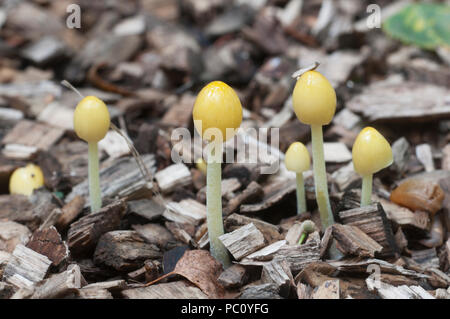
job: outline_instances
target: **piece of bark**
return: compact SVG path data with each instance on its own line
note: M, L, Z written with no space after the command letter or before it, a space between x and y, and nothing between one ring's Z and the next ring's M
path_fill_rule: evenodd
M226 178L221 181L221 193L222 197L226 197L233 193L233 192L237 190L242 186L238 179L236 178ZM203 203L206 203L206 187L205 185L197 194L197 200L198 200Z
M102 197L108 198L113 198L117 196L121 199L125 197L130 200L137 199L132 197L147 197L152 195L153 184L145 180L134 157L122 157L109 162L108 165L100 169L100 186ZM66 201L67 203L77 196L81 196L85 198L85 207L89 207L90 203L88 191L88 179L85 179L84 181L74 186L71 193L67 194ZM151 174L154 172L155 159L153 154L148 154L141 156L141 158L143 163Z
M42 280L45 276L52 262L47 257L32 250L20 244L18 244L13 252L11 257L4 271L3 278L8 282L20 288L25 288L29 289L33 287L33 285Z
M41 224L38 229L39 230L43 230L54 226L59 219L62 214L62 210L60 208L56 208L51 211L51 212Z
M311 299L340 299L340 282L337 278L336 280L327 280L314 290L311 296Z
M43 230L36 230L30 240L26 246L34 251L46 256L51 260L53 265L56 266L60 265L63 261L67 260L69 256L69 249L66 243L62 240L61 236L54 226L52 226Z
M396 172L398 176L402 176L405 172L408 166L409 159L411 155L410 145L405 137L401 137L395 141L392 145L393 160L393 164L389 168L389 170Z
M2 140L2 144L16 144L20 145L36 147L37 149L48 150L55 143L61 138L64 133L63 129L54 127L40 123L27 120L21 120Z
M150 244L154 244L161 248L165 248L170 246L175 245L176 241L172 234L164 227L158 224L146 224L144 225L132 225L132 228Z
M0 282L0 300L3 299L8 299L14 294L15 290L13 285L8 284L4 282Z
M192 111L195 101L195 96L188 94L183 94L179 101L170 107L170 108L164 115L160 122L162 124L170 125L176 127L189 127L192 120Z
M5 251L1 251L0 249L0 278L2 278L4 270L12 256L11 254Z
M443 149L442 151L443 155L442 161L442 165L441 169L444 170L450 171L450 144L447 144Z
M302 283L299 282L297 285L296 290L298 298L299 299L311 299L311 295L312 291L311 287Z
M430 220L428 212L418 211L414 212L404 207L398 205L390 201L381 198L377 198L377 201L379 201L386 213L388 219L396 223L397 225L402 226L403 229L413 229L417 230L422 231L428 230L430 226Z
M113 280L102 282L98 282L89 284L83 287L83 289L105 289L109 291L121 291L127 289L127 284L125 280L120 279L118 280Z
M56 228L60 230L65 230L78 216L82 211L85 204L85 202L84 198L80 196L76 196L62 208L62 212L57 221L55 225Z
M239 288L243 286L247 281L249 277L248 272L246 268L237 264L233 264L222 272L218 278L218 282L226 289L230 289Z
M344 272L363 273L367 274L367 267L372 264L379 265L382 274L383 273L397 274L416 279L426 279L430 277L428 275L422 274L412 270L406 269L401 266L393 264L383 260L370 258L370 259L361 260L355 259L350 259L335 261L330 261L329 264L334 267L338 270Z
M176 187L180 187L189 185L192 181L191 175L189 169L182 163L174 164L160 171L155 174L155 178L162 193L168 193L172 191Z
M404 285L397 287L381 282L378 286L373 279L369 277L366 281L369 290L375 290L379 295L382 299L436 299L420 286L408 286Z
M250 264L253 262L267 261L273 259L273 258L281 248L287 245L287 244L286 240L281 240L276 242L275 242L255 252L250 254L247 256L242 260L241 259L241 264Z
M107 232L116 229L120 224L121 219L124 215L126 211L126 203L123 201L117 201L103 208L99 211L83 217L76 222L71 224L68 233L68 244L71 252L75 254L89 254L94 249L97 242L102 235Z
M0 250L5 251L10 253L14 251L16 245L21 244L26 245L29 240L31 233L27 227L20 224L12 221L8 221L2 222L0 220Z
M333 224L332 229L332 236L336 239L337 243L337 247L340 251L346 255L354 255L362 257L373 257L382 250L382 246L370 237L357 227L355 226L337 224Z
M267 284L254 285L248 286L243 288L242 293L239 297L238 299L282 299L278 292L279 292L278 288L276 284L270 283L265 283Z
M284 297L288 297L290 293L291 289L294 285L294 281L288 262L285 260L277 260L270 262L263 265L261 276L261 283L271 283L275 284L278 288L280 295Z
M357 227L383 247L381 252L381 256L390 257L394 256L399 253L395 240L392 229L381 204L377 203L367 206L339 212L339 217L343 225L349 225Z
M264 238L268 244L270 244L283 238L281 234L280 235L280 230L278 226L272 224L258 219L245 216L237 214L232 214L227 217L224 222L224 227L227 232L231 232L243 226L253 223L258 230L263 234Z
M185 223L197 225L206 219L206 206L192 199L186 199L179 202L170 202L166 204L167 209L164 211L163 216L167 219L174 222L185 224Z
M82 289L78 289L77 294L73 297L71 298L78 299L103 299L101 300L108 299L113 299L112 295L109 291L105 289L89 288L85 288L83 287Z
M139 200L129 201L128 204L129 211L131 214L135 214L148 220L151 221L158 219L165 212L166 208L153 199L143 199Z
M257 213L273 206L283 200L287 196L292 193L296 190L296 185L295 181L284 182L275 183L277 184L272 184L264 188L264 197L261 203L241 205L240 210L241 213Z
M336 142L327 142L329 143L324 143L324 158L325 162L338 163L345 163L351 160L352 159L352 155L344 143Z
M118 271L131 271L143 266L145 260L152 259L156 259L161 257L161 251L154 245L146 243L138 233L134 231L112 231L105 234L100 238L94 253L94 260L95 264L104 266L111 267Z
M33 295L32 294L31 299L48 299L61 298L69 294L73 293L82 286L81 273L79 266L75 265L76 266L61 273L50 276L49 278L36 285Z
M435 119L441 120L450 117L450 104L447 100L450 95L450 90L447 88L428 83L411 82L392 77L385 80L374 83L365 88L361 94L357 95L347 102L347 106L351 111L361 114L371 122L389 122L394 121L398 122L413 121L431 121ZM412 100L416 101L412 106L410 102Z
M406 237L401 228L402 227L399 227L395 235L395 238L396 244L399 250L399 252L402 252L408 245L408 241Z
M263 198L264 193L262 188L259 184L253 181L247 186L247 188L236 196L229 200L227 206L223 210L223 215L226 216L236 212L239 210L240 205L244 204L248 204L259 201Z
M424 167L426 172L430 172L435 170L435 169L431 147L429 144L421 144L416 146L416 156L419 161Z
M435 268L439 268L439 260L435 248L429 248L431 249L417 250L410 250L412 260L419 265L424 269Z
M224 245L230 252L237 261L252 253L256 251L265 245L264 235L257 229L253 223L249 224L239 228L232 232L219 236L219 238Z
M186 230L188 225L189 226L194 226L191 224L180 224L173 222L166 222L165 224L167 229L169 229L169 230L177 240L183 243L196 247L196 244L190 233Z
M121 292L122 296L127 299L208 299L207 295L203 293L200 289L185 280L175 281L175 282L159 284L141 288L128 289Z
M298 244L300 238L303 232L302 230L301 223L294 223L292 227L291 226L285 236L285 239L288 245L294 245Z

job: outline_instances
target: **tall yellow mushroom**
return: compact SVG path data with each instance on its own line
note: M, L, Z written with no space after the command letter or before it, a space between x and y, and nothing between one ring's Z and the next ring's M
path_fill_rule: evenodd
M99 210L102 205L99 176L98 142L105 137L110 125L110 117L109 112L104 102L95 96L87 96L80 101L77 106L74 113L74 129L77 135L88 143L88 165L89 187L91 210L93 212Z
M222 143L234 136L242 121L242 108L240 100L234 90L222 81L214 81L205 86L198 95L195 102L193 112L194 125L197 131L202 137L210 142L208 146L207 171L207 221L211 255L222 263L223 267L228 267L230 263L228 252L218 237L224 234L222 215L221 180Z
M310 169L310 158L309 153L305 145L300 142L293 142L289 147L285 155L285 164L287 169L296 173L297 191L297 215L307 211L306 203L305 190L303 176L303 172L304 172Z
M324 230L329 226L334 223L334 220L329 200L326 172L324 157L323 137L322 126L330 123L335 113L336 107L336 96L335 91L327 79L321 74L315 70L311 70L304 73L298 78L293 93L293 105L296 116L302 122L311 126L312 150L316 200L318 204L322 226Z
M361 197L361 206L370 205L371 201L372 185L373 174L392 164L393 160L393 156L390 144L388 142L377 130L371 127L366 127L360 132L355 141L352 150L353 164L357 173L361 175L363 179Z

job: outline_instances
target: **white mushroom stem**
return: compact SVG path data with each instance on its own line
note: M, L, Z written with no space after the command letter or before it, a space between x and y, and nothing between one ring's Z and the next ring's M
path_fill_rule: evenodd
M305 189L304 184L303 173L296 173L297 191L296 189L297 201L297 214L299 215L307 210L306 206L306 202Z
M88 142L88 167L89 189L91 209L91 212L95 212L101 209L102 204L99 177L99 167L98 146L98 142Z
M362 182L361 201L361 207L370 205L371 203L371 197L373 180L373 174L368 174L370 175L363 176Z

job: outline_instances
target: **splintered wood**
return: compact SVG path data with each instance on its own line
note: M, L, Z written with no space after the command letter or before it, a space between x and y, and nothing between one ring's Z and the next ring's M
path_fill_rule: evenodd
M254 252L265 245L264 235L257 229L253 223L248 224L248 225L241 227L234 231L230 233L225 234L219 237L224 245L230 252L236 260L239 260L250 254Z
M162 170L155 174L155 178L162 193L168 193L172 191L175 187L179 187L189 185L192 181L191 175L189 170L186 165L180 163L178 164L174 164Z
M337 242L337 248L347 255L354 255L362 257L374 257L376 253L380 252L382 250L382 246L380 245L357 227L355 226L335 224L332 227L332 233Z
M34 284L42 280L45 276L52 262L47 257L36 252L20 244L18 244L13 252L11 257L4 271L3 277L8 282L20 288L32 288Z
M339 212L340 219L344 225L349 225L357 227L383 247L381 255L389 257L399 253L391 227L382 206L379 204L371 204L373 205L353 209Z

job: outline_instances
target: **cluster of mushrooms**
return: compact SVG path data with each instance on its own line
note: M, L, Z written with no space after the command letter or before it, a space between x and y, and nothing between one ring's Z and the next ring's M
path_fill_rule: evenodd
M221 262L225 268L230 265L229 254L219 238L224 232L222 213L221 178L221 168L223 152L223 143L234 136L242 121L242 105L235 91L224 82L214 81L205 86L197 96L193 110L194 129L209 143L206 147L206 161L200 159L196 164L207 175L207 223L211 255ZM293 93L293 106L295 114L300 121L311 126L312 153L315 193L323 230L334 223L334 220L329 199L324 154L322 126L330 123L336 111L336 93L330 83L321 73L313 69L305 72L298 77ZM89 188L91 212L98 211L102 205L99 176L98 142L104 138L110 126L110 118L108 110L104 102L93 96L86 96L80 101L74 112L74 128L77 135L88 143ZM356 172L362 176L361 206L369 205L371 201L372 181L373 174L390 165L393 160L391 147L384 137L372 127L366 127L359 134L352 148L353 164ZM288 170L296 173L297 189L297 215L307 210L303 177L303 173L310 169L310 156L306 147L300 142L293 142L285 153L285 165ZM39 167L31 164L26 167L17 169L10 178L10 193L30 195L34 189L41 187L44 182L43 174ZM310 220L302 223L302 234L299 244L303 242L307 234L314 229L314 225Z

